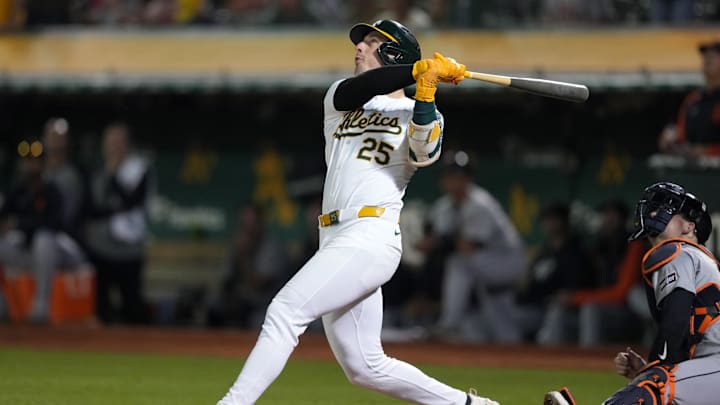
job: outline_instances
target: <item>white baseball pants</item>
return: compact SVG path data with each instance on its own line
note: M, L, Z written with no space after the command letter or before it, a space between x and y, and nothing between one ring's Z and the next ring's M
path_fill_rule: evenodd
M315 319L322 317L324 328L332 350L350 382L354 384L414 403L432 405L449 404L458 405L465 404L466 394L426 375L414 366L386 356L381 345L382 297L380 286L390 279L398 266L401 255L401 241L397 222L382 218L358 218L320 229L320 249L277 294L268 308L264 324L256 344L228 395L236 405L253 404L279 375L298 342L298 338Z

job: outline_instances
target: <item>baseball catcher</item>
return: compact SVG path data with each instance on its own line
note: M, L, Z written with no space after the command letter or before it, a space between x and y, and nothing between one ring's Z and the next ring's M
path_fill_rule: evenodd
M636 208L635 229L630 239L646 239L653 246L644 257L641 269L646 288L648 303L659 330L646 360L629 348L617 354L614 361L618 373L630 379L629 384L604 401L602 405L717 405L720 401L717 396L717 388L720 384L720 322L720 269L718 261L704 246L712 230L712 223L706 204L678 184L662 182L647 187ZM567 388L545 394L544 405L577 405Z

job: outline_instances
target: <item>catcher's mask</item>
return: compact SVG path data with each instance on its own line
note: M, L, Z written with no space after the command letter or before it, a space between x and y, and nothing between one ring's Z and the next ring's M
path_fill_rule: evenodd
M377 52L384 65L403 64L412 64L421 59L421 50L417 40L410 30L401 24L393 20L379 20L372 24L362 23L357 24L352 27L349 34L351 40L353 44L357 44L362 41L367 34L372 31L376 31L389 40L378 47Z
M685 191L682 186L667 182L660 182L645 188L643 196L637 204L634 225L634 230L629 239L633 240L643 238L647 236L656 236L663 232L673 215L680 214L689 221L695 223L695 232L699 243L703 244L708 238L712 229L712 223L707 209L707 205L692 194Z

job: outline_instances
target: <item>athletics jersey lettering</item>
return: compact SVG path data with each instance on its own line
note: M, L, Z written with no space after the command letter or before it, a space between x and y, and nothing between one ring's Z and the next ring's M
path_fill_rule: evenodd
M391 97L387 95L376 96L352 111L342 111L335 109L333 98L341 79L331 85L323 101L324 111L323 133L325 141L325 160L327 168L323 191L323 212L328 212L349 207L380 206L387 209L399 211L403 205L402 200L408 183L417 169L410 161L408 141L406 135L408 126L412 118L415 101L407 97Z
M358 136L367 133L386 133L396 135L402 134L403 129L399 124L398 117L387 116L380 112L375 111L365 116L365 109L357 109L345 113L333 136L336 138L351 136Z

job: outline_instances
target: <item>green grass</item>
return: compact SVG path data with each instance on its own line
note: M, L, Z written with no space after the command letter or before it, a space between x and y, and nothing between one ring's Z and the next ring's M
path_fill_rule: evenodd
M151 404L156 405L215 404L234 380L242 365L242 360L232 359L136 354L120 354L53 351L36 351L0 348L0 405L76 405ZM427 374L461 389L475 386L481 394L497 400L503 405L540 405L543 392L564 385L571 386L575 395L583 404L598 404L625 382L622 378L609 372L572 371L498 368L471 368L419 365ZM345 379L338 365L330 362L291 361L281 375L257 404L305 405L368 404L398 404L402 403L373 392L351 386Z

